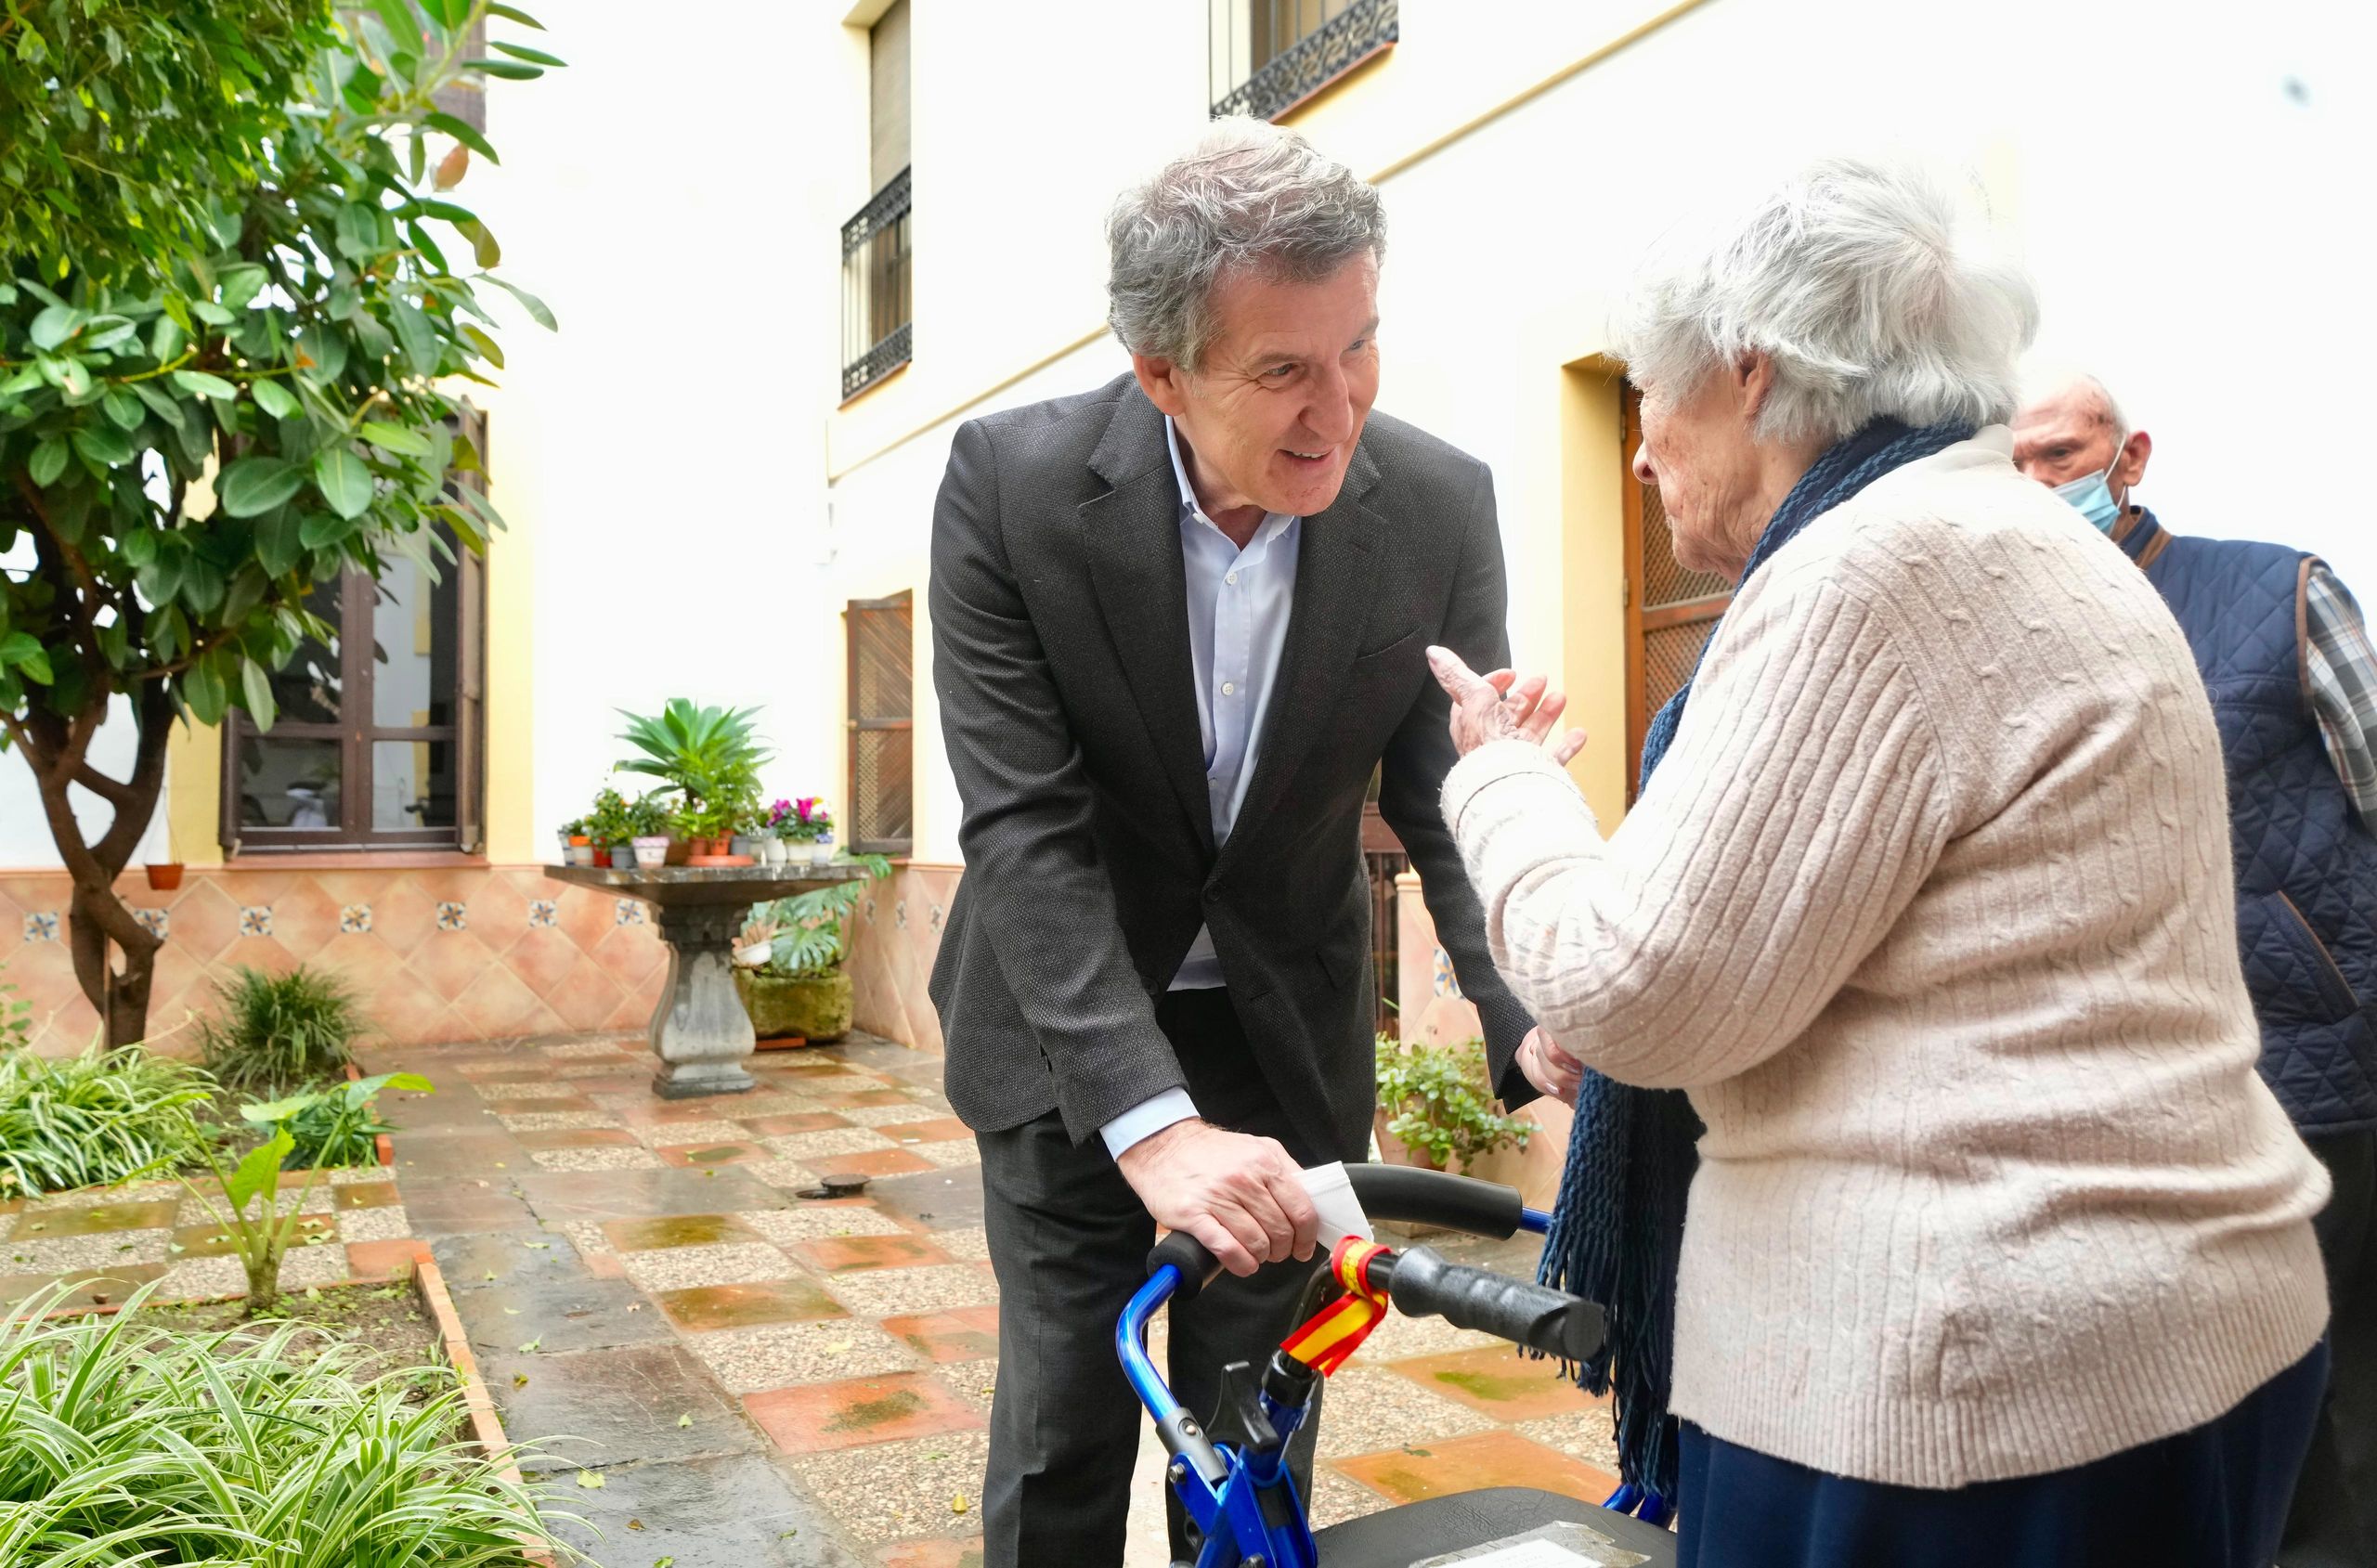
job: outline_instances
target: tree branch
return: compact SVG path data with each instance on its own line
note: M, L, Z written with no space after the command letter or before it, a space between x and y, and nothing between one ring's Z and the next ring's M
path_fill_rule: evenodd
M13 474L19 493L38 525L35 535L36 551L50 571L70 574L80 590L75 602L77 612L71 618L78 639L97 670L104 671L109 666L97 638L94 604L97 603L115 603L111 596L106 593L80 551L62 538L50 519L39 490L27 472L19 468Z

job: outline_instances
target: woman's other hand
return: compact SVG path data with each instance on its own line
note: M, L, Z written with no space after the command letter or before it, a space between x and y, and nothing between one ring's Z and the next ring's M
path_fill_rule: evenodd
M1531 1028L1519 1047L1516 1061L1525 1076L1543 1095L1574 1106L1580 1084L1584 1065L1560 1046L1540 1026Z
M1513 737L1546 745L1555 762L1564 765L1580 751L1587 738L1583 730L1571 729L1553 738L1553 726L1565 706L1565 694L1551 688L1543 676L1520 677L1507 668L1478 676L1450 649L1431 645L1426 652L1433 671L1451 700L1450 733L1458 754L1464 756L1490 741Z

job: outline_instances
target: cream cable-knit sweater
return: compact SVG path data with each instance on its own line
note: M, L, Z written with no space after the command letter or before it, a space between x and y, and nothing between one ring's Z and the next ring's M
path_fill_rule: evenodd
M2142 573L2059 499L2013 471L2001 428L1877 481L1783 549L1739 594L1705 661L1676 741L1638 805L1606 843L1576 787L1538 746L1498 741L1459 762L1443 791L1502 974L1566 1049L1623 1082L1686 1088L1705 1123L1681 1264L1673 1409L1720 1438L1826 1472L1936 1489L2071 1467L2210 1421L2310 1350L2328 1311L2311 1225L2328 1181L2254 1072L2258 1037L2238 959L2224 778L2215 721L2182 633Z

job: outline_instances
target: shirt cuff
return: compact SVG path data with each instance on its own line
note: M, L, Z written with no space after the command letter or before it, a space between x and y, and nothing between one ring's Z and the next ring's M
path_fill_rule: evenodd
M1163 1091L1105 1123L1100 1131L1111 1155L1117 1159L1130 1147L1177 1121L1195 1119L1199 1112L1186 1089L1177 1087Z

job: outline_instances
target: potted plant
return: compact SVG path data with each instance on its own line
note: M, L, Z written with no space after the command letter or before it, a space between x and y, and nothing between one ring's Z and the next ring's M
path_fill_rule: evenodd
M635 864L640 869L650 870L665 865L670 845L670 815L665 803L655 794L646 794L631 803L629 809L629 824Z
M561 831L565 840L565 864L591 866L593 862L591 841L583 818L567 823Z
M1376 1043L1377 1108L1373 1117L1383 1160L1443 1171L1504 1147L1523 1148L1534 1129L1531 1123L1500 1114L1488 1082L1483 1042L1475 1039L1453 1043L1402 1043L1382 1033Z
M592 810L583 823L594 850L593 863L623 871L636 868L632 842L638 823L631 807L616 788L605 786L595 796Z
M184 869L182 862L148 862L145 867L148 885L153 890L175 890L181 885Z
M854 1000L847 968L851 937L850 918L869 881L889 874L891 862L878 854L853 858L867 875L756 907L745 935L768 927L768 952L762 964L747 965L737 955L734 981L758 1034L761 1039L799 1037L813 1043L833 1042L849 1033ZM746 952L757 947L754 941L736 944Z
M620 736L642 753L618 762L619 769L661 778L663 784L655 794L678 797L679 828L689 841L688 864L749 864L748 857L735 857L731 841L737 821L750 815L758 801L758 770L771 756L755 741L751 709L736 710L697 706L686 699L674 698L656 716L625 715L629 724Z
M770 826L776 837L786 845L786 859L791 865L825 863L832 857L831 815L822 797L811 797L789 801L778 800L771 816Z

